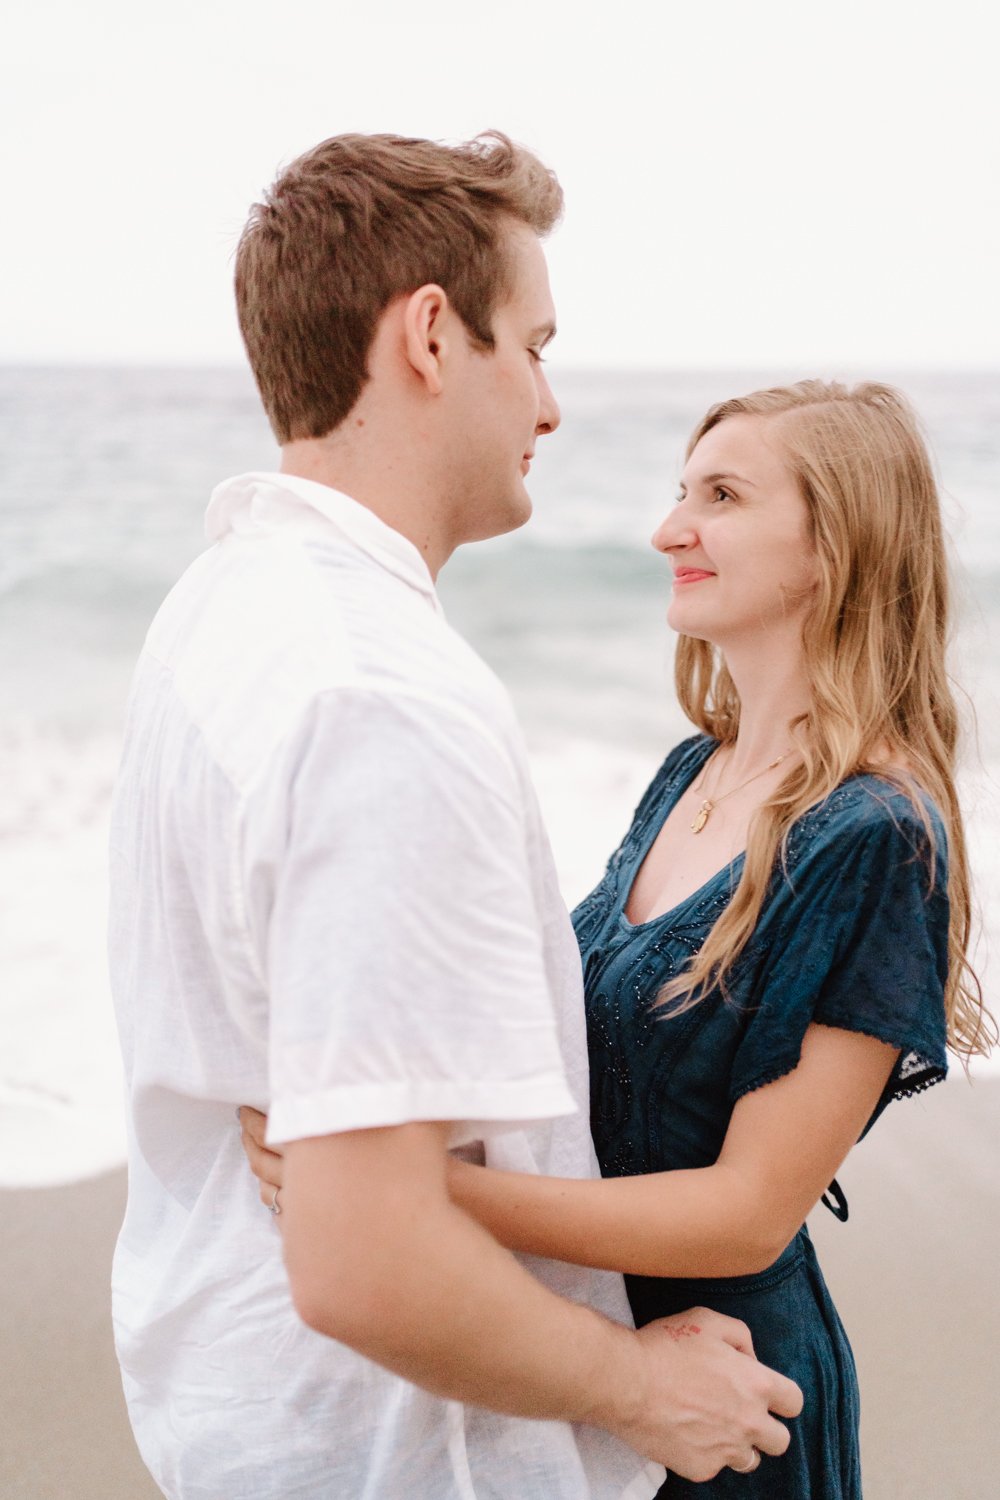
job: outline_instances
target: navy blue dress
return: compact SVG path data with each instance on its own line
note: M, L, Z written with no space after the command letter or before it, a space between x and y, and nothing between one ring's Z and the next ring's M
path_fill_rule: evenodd
M900 1048L900 1056L866 1131L891 1099L914 1093L943 1078L946 1070L944 1000L948 920L945 831L937 812L928 803L938 853L932 882L926 832L908 797L875 776L854 776L798 821L790 836L786 874L775 874L751 942L734 968L727 999L716 993L676 1018L653 1006L659 989L695 955L729 899L742 865L742 856L670 911L643 924L631 924L623 912L637 870L671 809L716 747L716 741L697 735L672 751L641 802L629 832L598 887L575 909L573 920L584 963L590 1065L592 1131L604 1177L710 1166L718 1157L734 1105L743 1095L795 1069L806 1027L814 1021L867 1034ZM699 1304L742 1319L750 1326L759 1358L794 1379L803 1389L805 1405L786 1456L764 1459L753 1476L727 1471L699 1486L670 1474L659 1495L704 1500L860 1500L857 1379L851 1350L804 1226L778 1260L761 1274L722 1279L625 1278L637 1325Z

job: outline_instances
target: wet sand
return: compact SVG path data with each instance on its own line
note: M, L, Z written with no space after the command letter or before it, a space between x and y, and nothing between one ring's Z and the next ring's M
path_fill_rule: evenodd
M971 1087L960 1078L892 1109L839 1175L850 1202L850 1222L842 1226L821 1208L811 1221L824 1269L855 1349L861 1378L865 1500L979 1500L994 1492L1000 1467L1000 1297L997 1292L997 1250L1000 1240L1000 1078L981 1079ZM135 1452L125 1413L110 1334L108 1281L111 1253L124 1205L124 1171L65 1187L0 1193L0 1348L0 1495L5 1500L155 1500L159 1493Z

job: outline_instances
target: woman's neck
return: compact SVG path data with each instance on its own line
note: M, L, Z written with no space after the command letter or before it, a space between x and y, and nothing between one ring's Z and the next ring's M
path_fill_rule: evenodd
M748 775L788 752L794 745L791 723L810 710L810 695L800 648L786 652L726 653L726 664L739 696L740 718L738 734L729 762L730 776Z

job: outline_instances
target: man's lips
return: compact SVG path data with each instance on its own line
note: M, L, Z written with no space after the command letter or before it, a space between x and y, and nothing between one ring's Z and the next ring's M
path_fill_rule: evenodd
M711 571L687 567L676 568L674 575L674 585L691 584L715 576Z

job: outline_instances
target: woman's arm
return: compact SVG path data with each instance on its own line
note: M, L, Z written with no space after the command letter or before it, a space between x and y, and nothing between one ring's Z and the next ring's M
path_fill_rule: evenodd
M712 1167L589 1181L500 1172L453 1160L448 1165L451 1197L510 1249L583 1265L654 1276L727 1276L756 1273L768 1267L789 1243L838 1170L874 1110L898 1054L897 1049L861 1034L814 1024L806 1031L800 1063L792 1073L743 1097L735 1107L719 1159Z
M744 1096L735 1107L719 1159L712 1167L588 1181L502 1172L450 1158L447 1182L451 1198L509 1249L588 1266L652 1276L728 1276L758 1273L771 1264L788 1244L831 1181L871 1115L898 1055L897 1049L862 1034L812 1024L805 1034L800 1063L791 1073ZM266 1118L245 1107L241 1113L245 1148L267 1204L282 1181L282 1157L263 1147Z

